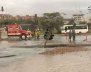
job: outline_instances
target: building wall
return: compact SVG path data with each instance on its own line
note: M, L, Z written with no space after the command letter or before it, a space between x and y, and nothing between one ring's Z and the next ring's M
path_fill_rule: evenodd
M73 17L74 20L78 22L84 22L85 20L84 16L82 15L84 14L74 14Z

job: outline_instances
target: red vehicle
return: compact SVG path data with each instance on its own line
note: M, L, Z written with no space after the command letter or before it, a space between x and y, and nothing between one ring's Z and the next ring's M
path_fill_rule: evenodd
M10 24L6 26L7 33L8 37L11 36L18 36L22 39L26 39L25 40L31 35L31 32L29 31L23 30L21 26L18 24Z

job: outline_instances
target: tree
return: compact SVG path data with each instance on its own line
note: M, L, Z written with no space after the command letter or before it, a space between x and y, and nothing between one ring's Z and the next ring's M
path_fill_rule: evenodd
M71 19L68 24L69 24L73 25L73 29L75 29L76 24L74 19Z
M45 13L44 12L43 17L41 17L39 21L41 25L41 27L45 30L47 28L48 28L53 31L54 29L54 27L57 31L57 33L60 33L61 31L60 26L64 25L63 24L63 18L59 12L55 12L53 13Z

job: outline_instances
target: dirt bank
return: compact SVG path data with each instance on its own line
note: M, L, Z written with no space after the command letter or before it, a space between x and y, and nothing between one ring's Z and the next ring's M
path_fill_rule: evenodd
M83 51L87 51L91 49L80 47L61 47L59 48L55 48L51 50L47 50L46 48L45 52L39 53L42 54L47 54L49 55L54 54L62 54L70 52L74 52Z

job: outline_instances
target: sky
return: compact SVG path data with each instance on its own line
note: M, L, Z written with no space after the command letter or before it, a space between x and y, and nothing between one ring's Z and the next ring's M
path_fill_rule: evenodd
M3 6L4 8L4 13L10 14L13 15L32 15L36 14L41 15L44 13L48 13L55 12L65 13L67 17L68 16L71 16L72 14L77 13L80 11L84 12L82 13L87 13L88 11L88 6L90 6L91 5L91 1L89 0L0 0L0 6ZM0 13L2 13L1 11Z

